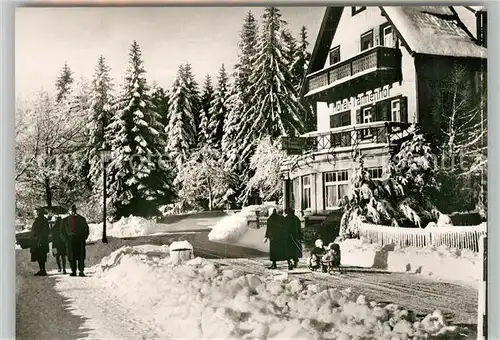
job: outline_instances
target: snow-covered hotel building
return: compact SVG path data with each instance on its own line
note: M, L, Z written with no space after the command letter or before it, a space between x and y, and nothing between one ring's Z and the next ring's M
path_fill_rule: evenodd
M284 205L292 207L301 215L324 216L338 209L339 198L345 195L352 172L357 166L354 155L362 153L365 167L375 179L381 176L383 167L390 158L398 139L404 138L407 127L413 122L418 123L423 131L430 133L436 132L431 111L436 96L455 64L465 65L476 85L472 91L479 91L478 87L486 73L486 11L479 7L327 7L315 44L306 77L302 86L301 95L313 104L317 120L316 130L305 134L302 139L284 139L283 146L292 156L282 167L284 195Z

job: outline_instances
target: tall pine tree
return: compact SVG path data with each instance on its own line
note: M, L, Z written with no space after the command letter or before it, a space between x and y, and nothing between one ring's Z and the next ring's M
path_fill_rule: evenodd
M201 147L208 142L209 138L209 132L208 128L210 121L210 112L209 112L214 95L214 91L211 77L207 74L205 81L203 85L202 94L200 105L201 107L199 117L200 115L200 123L198 137L198 142Z
M309 42L307 40L307 30L305 26L302 26L301 29L298 42L298 45L295 51L294 57L294 61L291 68L293 77L297 82L295 83L297 92L300 90L300 87L306 75L311 55L308 50L309 46Z
M305 26L302 26L299 37L298 44L295 52L294 61L291 67L292 74L296 91L299 93L303 82L304 82L308 66L311 58L311 54L308 50L309 46L309 42L307 40L307 31ZM312 104L308 100L307 98L299 98L300 102L304 110L304 115L305 131L314 131L316 124L316 118Z
M244 114L247 110L250 104L251 93L249 90L250 84L250 77L253 71L256 52L258 29L257 22L250 10L246 16L240 34L238 61L234 68L234 82L231 89L230 104L230 110L224 121L224 131L222 143L223 154L226 160L226 167L231 171L236 172L238 164L238 156L243 145L236 138L241 128L241 123L243 122Z
M163 127L159 130L161 138L160 138L163 150L165 150L167 143L168 137L166 133L165 134L165 129L168 124L169 118L169 108L168 104L169 98L168 93L159 85L155 82L152 86L151 93L151 101L155 111L158 115L159 119L158 123Z
M226 170L236 175L237 181L232 188L237 198L244 191L244 187L251 177L248 173L251 155L247 154L246 157L242 157L242 151L246 149L249 140L244 138L237 139L239 132L246 128L245 123L245 112L250 108L252 94L249 89L251 82L250 78L254 70L258 35L258 27L257 22L250 10L246 16L240 34L240 40L238 44L238 62L234 67L233 81L229 103L229 111L224 120L222 144L222 150L225 161L225 166ZM248 201L245 196L238 201L244 204Z
M180 65L177 76L173 83L169 100L169 122L166 129L168 136L167 150L178 170L188 158L192 149L195 145L196 141L196 130L197 98L193 98L193 89L190 77L190 69L186 70L186 66Z
M214 98L212 101L209 112L210 120L208 128L209 134L209 142L213 148L219 149L221 147L223 132L224 119L228 115L229 107L228 77L224 65L222 65L219 72L217 86L215 92Z
M113 138L111 142L112 150L111 162L109 167L111 172L110 199L116 210L115 217L127 216L132 214L138 216L151 216L157 212L158 199L169 195L168 166L161 158L162 152L160 136L161 118L154 110L149 93L149 88L145 78L146 71L143 64L141 49L135 40L129 51L129 64L126 71L125 82L114 106L116 112L110 125L109 130Z
M293 85L293 79L286 56L287 48L282 32L286 29L287 23L281 17L280 11L274 7L267 7L263 16L263 26L258 45L258 51L256 59L256 68L252 75L250 90L254 94L251 100L251 106L246 113L245 118L249 127L247 131L240 131L239 137L246 136L253 139L261 138L266 135L276 138L282 135L297 135L303 133L304 129L303 114L303 109L299 102L296 90Z
M67 63L65 63L61 71L59 76L57 77L55 87L56 85L56 102L61 102L70 91L71 87L73 83L73 73L69 67Z
M106 143L107 136L106 130L111 121L112 113L111 107L113 99L112 95L113 87L112 79L110 75L111 69L106 63L105 57L101 55L98 59L93 78L90 99L89 118L88 129L89 135L88 144L87 159L89 166L88 177L94 192L94 196L100 196L102 192L102 162L99 150L109 148L109 143Z

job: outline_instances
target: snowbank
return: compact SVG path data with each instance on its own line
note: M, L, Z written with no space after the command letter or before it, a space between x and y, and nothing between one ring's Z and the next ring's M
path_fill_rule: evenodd
M277 280L271 276L258 277L229 269L219 270L211 261L197 258L178 266L172 265L164 247L157 247L158 254L164 252L166 256L147 256L141 248L123 247L101 261L96 274L107 287L137 315L164 326L157 336L168 338L206 338L270 339L285 338L320 339L350 339L354 338L375 339L408 338L423 339L433 335L457 334L457 327L446 325L443 315L438 311L419 320L410 312L395 305L385 305L367 301L364 296L354 297L350 291L311 284L306 286L297 280Z
M459 281L470 284L477 284L481 279L481 270L482 266L479 254L468 250L460 250L443 247L429 247L425 248L409 247L399 247L392 245L381 246L377 244L371 244L362 240L344 240L340 245L342 256L342 266L348 266L383 269L393 272L410 272L447 280ZM238 245L266 252L269 252L269 243L263 243L266 228L256 229L248 229L234 243ZM304 251L304 258L308 257L308 252Z
M114 223L107 223L107 235L110 236L120 238L124 237L143 236L149 234L158 224L154 221L148 220L141 217L131 216L126 218L124 217L118 221ZM89 241L96 241L102 239L102 223L97 224L89 224L90 232Z
M481 279L481 268L482 268L480 255L469 250L464 250L452 249L444 247L428 247L424 248L410 247L399 247L392 245L381 246L376 244L370 244L362 240L344 240L340 245L342 256L342 265L349 266L370 267L388 270L394 272L405 272L416 273L449 280L456 280L471 283L478 283Z
M226 242L233 243L237 242L248 230L248 218L256 215L257 210L260 216L268 216L268 211L271 207L278 208L278 206L271 204L264 204L262 205L254 205L245 207L240 211L234 214L224 217L218 223L212 227L212 231L208 235L210 241Z

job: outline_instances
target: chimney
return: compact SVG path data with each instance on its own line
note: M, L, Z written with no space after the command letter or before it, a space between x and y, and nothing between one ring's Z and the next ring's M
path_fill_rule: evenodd
M487 47L487 12L483 9L482 9L477 12L476 13L476 17L477 39L480 45L486 47Z

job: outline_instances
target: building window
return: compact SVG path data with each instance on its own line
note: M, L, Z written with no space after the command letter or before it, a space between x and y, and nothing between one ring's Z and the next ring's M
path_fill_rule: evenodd
M399 99L397 100L392 100L391 103L391 118L393 122L400 122L401 120L401 112L400 101Z
M351 6L352 13L352 17L353 16L361 12L366 9L366 6Z
M362 123L370 123L373 121L372 110L372 106L367 107L363 108L362 113ZM368 138L372 137L372 136L370 128L366 128L361 131L362 138Z
M373 47L374 46L373 37L373 31L369 31L361 36L361 51L363 51Z
M371 106L363 109L363 123L368 123L372 122L372 108Z
M348 184L348 170L341 171L329 172L324 173L324 177L325 209L331 209L335 208L339 206L340 199L347 194Z
M383 44L383 46L390 47L394 47L396 46L395 41L393 30L391 25L382 28Z
M370 175L371 179L381 179L383 174L383 172L382 167L376 167L374 168L368 168L367 170Z
M332 65L336 63L340 62L340 46L338 46L334 48L330 51L329 57L330 59L330 65Z
M330 115L330 128L334 128L351 125L351 122L350 111L344 111L346 112L337 113Z
M307 175L302 177L302 210L307 210L311 208L311 179L309 175Z

